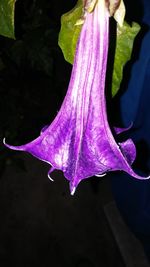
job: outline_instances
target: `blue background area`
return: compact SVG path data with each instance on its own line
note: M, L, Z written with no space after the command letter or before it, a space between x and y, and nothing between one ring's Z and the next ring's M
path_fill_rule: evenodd
M139 56L138 60L136 60L132 67L130 80L128 84L127 90L123 93L120 99L120 104L121 116L124 126L128 126L132 120L133 124L133 129L129 135L137 144L141 142L146 145L140 148L141 160L143 156L143 162L149 171L150 174L150 30L148 30L143 39L141 44ZM128 224L132 230L143 243L146 253L150 259L150 180L143 181L139 181L135 179L124 173L117 174L112 174L111 178L113 193L115 198L118 206L125 220ZM150 0L141 1L143 5L143 14L142 23L147 25L149 28L150 24Z

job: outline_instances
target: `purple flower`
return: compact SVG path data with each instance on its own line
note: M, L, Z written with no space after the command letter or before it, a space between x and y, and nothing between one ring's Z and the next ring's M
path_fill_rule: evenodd
M49 172L49 174L55 169L63 170L64 175L70 182L70 189L72 195L80 181L94 175L97 176L103 176L109 171L123 170L132 176L139 179L147 179L150 177L142 177L135 173L131 167L131 165L135 159L136 155L136 149L131 139L117 144L110 129L107 118L105 96L105 79L107 63L109 26L109 14L108 9L105 4L105 0L98 0L93 12L87 14L83 25L78 43L70 81L68 90L59 112L51 125L44 129L39 137L30 143L20 146L13 146L6 144L7 147L16 150L26 151L43 161L47 162L52 166ZM115 128L116 135L125 129Z

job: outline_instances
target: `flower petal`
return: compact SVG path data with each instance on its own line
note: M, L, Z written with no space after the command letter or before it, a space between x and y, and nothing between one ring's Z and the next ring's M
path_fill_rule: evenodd
M134 161L136 157L136 149L134 144L132 140L130 139L126 140L125 142L119 143L119 145L123 154L127 160L127 162L131 165Z
M133 125L133 121L128 127L124 128L122 128L114 127L114 130L116 134L119 134L124 132L130 130Z

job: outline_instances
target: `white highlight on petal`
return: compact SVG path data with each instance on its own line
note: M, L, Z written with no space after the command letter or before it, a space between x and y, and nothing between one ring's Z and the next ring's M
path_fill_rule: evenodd
M62 166L62 155L58 154L56 154L55 157L55 159L54 159L57 165L60 167Z
M66 165L68 161L69 155L69 151L68 153L69 149L69 145L70 144L66 143L62 145L61 146L58 151L56 155L55 156L54 160L57 165L58 167L59 165L59 169L60 168L64 167L63 168L67 167Z

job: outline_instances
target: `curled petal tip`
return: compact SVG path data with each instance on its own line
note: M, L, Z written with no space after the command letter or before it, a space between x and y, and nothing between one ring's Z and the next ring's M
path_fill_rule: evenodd
M6 147L11 148L11 146L6 143L6 138L4 136L3 141L3 143Z
M72 197L73 196L76 190L76 187L72 187L70 190L71 192Z
M102 173L104 174L100 174L94 175L97 177L102 177L106 175L106 173Z
M6 145L6 138L4 136L3 140L3 144Z
M50 175L48 172L48 177L50 181L54 182L54 180Z
M150 179L150 175L146 176L142 176L137 174L133 171L134 170L130 168L130 170L129 171L125 170L128 174L134 178L135 178L142 181L145 180L143 181Z
M3 144L8 148L14 150L25 151L25 146L16 146L10 145L6 143L6 138L3 138Z
M47 175L50 181L54 182L54 180L51 176L51 173L56 169L53 167L52 166L50 170L49 170Z
M150 179L150 175L146 177L141 177L141 180L146 180Z
M114 130L117 135L127 131L131 129L133 125L133 122L131 122L129 126L125 128L122 128L114 127Z

